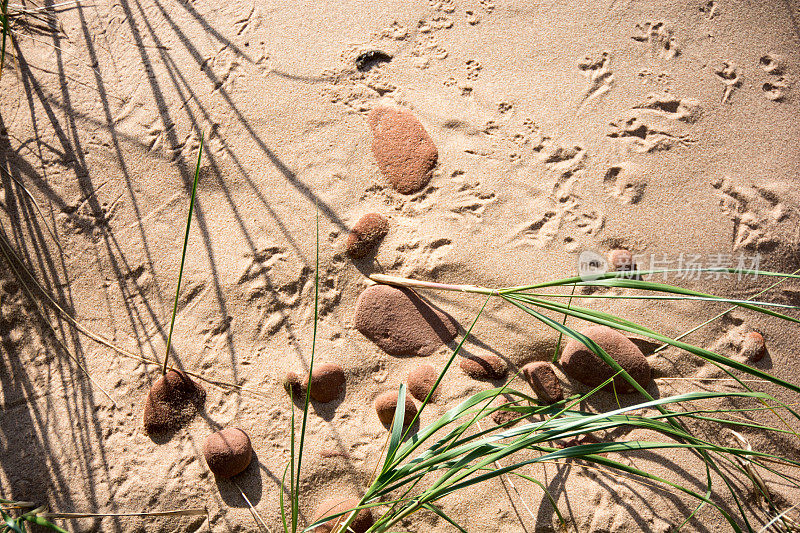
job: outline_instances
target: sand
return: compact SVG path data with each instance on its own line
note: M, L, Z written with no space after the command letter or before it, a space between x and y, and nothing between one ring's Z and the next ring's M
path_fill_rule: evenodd
M346 390L335 402L312 404L302 474L304 524L331 494L358 496L369 482L388 434L373 406L380 393L395 390L422 362L440 370L486 299L477 295L417 290L417 297L459 323L400 357L389 353L356 329L356 305L373 271L444 283L509 286L576 275L581 251L629 250L640 270L664 262L759 259L759 267L791 272L800 267L800 122L800 8L796 1L608 0L603 2L482 0L295 2L118 2L99 0L58 10L51 25L20 26L1 78L2 236L51 296L83 325L148 364L87 338L37 296L32 303L5 259L0 258L0 487L1 497L36 502L54 511L119 513L207 507L209 516L82 519L61 523L73 531L252 531L257 525L236 486L209 471L201 450L206 437L225 427L239 427L251 437L254 464L234 478L273 532L280 530L279 487L289 456L288 427L292 404L282 385L288 370L304 377L311 357L317 215L320 251L317 363L338 363L346 376ZM691 498L575 464L550 464L524 471L546 486L577 531L669 531L693 511ZM205 147L172 344L174 367L199 375L207 395L202 411L167 438L152 440L141 423L147 392L160 375L176 287L191 183L202 131ZM797 382L797 327L737 310L693 332L685 340ZM534 483L493 481L439 502L467 531L554 531L558 526L550 501ZM516 309L492 299L462 355L500 357L520 391L534 392L517 372L529 362L551 360L560 336ZM408 189L396 190L374 152L369 113L378 107L399 109L416 120L432 144ZM652 351L643 348L654 373L647 390L662 397L692 390L733 390L725 375L681 350ZM677 337L726 309L700 302L580 301ZM693 456L680 452L632 455L624 461L703 492L705 470ZM419 422L426 425L463 399L496 383L471 379L454 364ZM389 219L392 228L366 258L354 263L346 254L349 231L369 212ZM720 278L665 280L716 293L752 297L776 280ZM752 448L798 457L796 440L743 430ZM705 505L683 530L727 531L719 514ZM401 526L408 531L452 532L445 520L422 513ZM774 302L800 304L800 284L786 281L763 295ZM736 483L755 525L765 522L750 482L738 475ZM764 472L765 481L782 502L800 502L798 491ZM616 408L615 396L604 391L581 407L593 410ZM565 395L588 389L555 367ZM657 438L636 430L597 436L603 439ZM763 336L764 348L744 337L751 330ZM721 487L719 499L735 513L735 504ZM628 295L623 289L592 294ZM760 382L757 390L781 392ZM774 423L768 413L753 420Z

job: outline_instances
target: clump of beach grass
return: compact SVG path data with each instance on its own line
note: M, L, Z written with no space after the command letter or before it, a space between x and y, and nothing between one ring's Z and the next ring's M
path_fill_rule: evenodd
M716 509L734 532L752 532L778 526L789 532L795 523L787 517L788 509L777 509L757 470L769 471L797 489L800 485L786 470L800 467L798 459L753 450L749 445L729 446L698 437L688 427L687 422L701 421L719 428L744 427L768 433L798 435L785 418L800 420L800 415L777 397L753 390L735 371L772 383L792 394L800 392L800 386L712 351L670 337L639 324L605 312L573 305L573 298L639 298L655 301L667 299L727 304L797 324L800 320L779 312L798 308L788 305L720 297L672 285L642 280L642 276L665 271L641 272L609 272L588 281L577 277L522 286L495 289L470 285L449 285L383 275L370 276L376 282L418 289L455 291L486 296L485 302L450 357L411 423L404 420L404 408L396 409L385 453L357 506L320 519L304 528L299 524L300 476L309 403L308 391L303 406L299 442L295 430L294 406L290 431L291 457L284 474L279 508L285 532L310 531L335 517L347 517L337 531L346 532L360 509L372 509L377 517L369 532L389 532L410 515L423 509L431 511L460 531L465 531L456 518L447 515L436 503L444 497L496 477L512 475L538 485L549 499L563 527L567 523L543 483L521 471L525 466L579 459L588 467L610 470L618 475L663 485L696 499L697 505L678 528L682 528L704 505ZM583 343L616 371L613 377L583 395L574 395L549 406L506 385L472 395L431 424L412 432L411 428L425 408L492 297L500 298L563 335ZM595 342L566 324L567 317L602 325L682 349L724 370L743 390L726 392L692 392L655 399ZM608 452L622 455L641 450L665 450L688 449L706 468L705 492L608 457ZM616 378L622 376L644 398L640 403L606 412L595 413L581 410L578 406ZM663 441L624 440L608 442L591 442L560 448L553 447L551 442L619 428L638 428L661 434ZM754 488L767 503L772 517L766 524L753 524L729 474L731 469L755 481ZM771 411L779 422L774 427L727 416L765 410ZM575 294L580 286L626 288L643 292L635 295ZM718 503L713 477L721 477L739 512L733 513ZM799 279L796 274L730 269L706 269L710 271ZM513 412L514 418L485 430L480 423L500 410ZM749 402L747 408L709 408L709 401L731 399ZM318 287L315 291L315 319L310 366L314 364L318 299ZM551 287L572 288L571 294L547 294L538 291ZM398 390L398 406L403 406L407 388L403 383ZM289 517L283 495L288 474ZM497 406L495 401L502 394L512 402ZM560 322L544 312L564 316ZM317 244L317 272L320 264Z

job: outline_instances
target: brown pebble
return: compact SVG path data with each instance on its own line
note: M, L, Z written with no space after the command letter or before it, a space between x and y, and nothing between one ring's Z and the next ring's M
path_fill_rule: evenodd
M621 333L607 326L598 325L588 327L579 331L596 343L644 388L650 381L651 371L649 363L637 346ZM564 348L558 362L566 374L575 379L585 384L593 387L598 385L615 374L614 370L597 355L582 343L571 338ZM618 392L627 393L635 390L623 377L618 375L614 379L613 384ZM612 390L611 383L604 388Z
M614 271L631 271L636 270L636 265L632 253L626 249L614 249L608 252L607 257L610 268Z
M442 345L454 339L458 330L457 322L446 313L434 308L422 300L413 290L386 285L374 285L366 289L359 297L356 303L354 326L365 336L391 356L429 356Z
M347 252L349 256L356 259L365 257L376 247L389 231L389 223L387 219L379 214L373 213L369 213L360 218L348 235L347 244Z
M759 361L766 355L766 347L764 338L762 334L756 331L750 331L744 335L744 338L741 347L740 352L747 360L755 362Z
M557 402L563 399L563 389L550 363L543 361L537 361L526 364L521 370L525 379L530 385L538 398L544 402L550 404Z
M507 424L509 427L515 425L520 417L520 413L513 411L499 409L492 413L492 419L496 425L503 425ZM500 406L508 405L509 406L520 405L510 400L505 399L501 401ZM511 422L516 420L516 422Z
M149 434L157 434L175 431L192 419L204 403L206 394L204 389L183 372L171 370L164 375L158 378L149 390L144 409L143 419L145 431Z
M395 190L404 194L411 194L422 190L429 182L438 158L437 148L423 126L415 116L406 110L390 107L378 107L369 112L368 121L372 134L372 147L373 153L384 176Z
M229 427L208 436L203 446L203 453L210 470L218 477L227 478L237 475L246 469L252 460L253 451L249 437L243 430L235 427Z
M399 394L395 391L388 391L379 395L376 399L374 405L380 421L386 426L390 426L394 419ZM417 409L412 399L406 394L405 401L404 428L409 424L417 413Z
M338 364L332 363L328 363L315 366L310 381L311 387L310 394L313 399L322 403L327 403L337 399L344 389L346 381L344 371ZM308 375L304 381L303 386L308 386L309 381Z
M298 399L303 396L303 385L300 377L297 373L293 372L288 372L285 376L283 382L283 386L287 393L293 398Z
M432 366L425 364L413 369L408 375L407 382L408 390L414 398L420 401L424 401L427 396L434 386L438 378L438 374ZM432 400L436 395L435 391L431 398Z
M461 357L460 363L460 367L466 374L475 379L480 380L496 380L503 379L507 373L507 367L504 361L500 358L492 354L485 354L483 355L473 355Z
M358 506L360 500L353 498L348 499L336 497L325 500L319 504L315 513L313 520L315 522L324 517L341 513L354 508ZM374 524L374 520L371 510L367 508L359 510L349 528L355 533L364 533ZM318 526L314 529L314 533L331 533L335 532L345 523L349 512L322 524Z

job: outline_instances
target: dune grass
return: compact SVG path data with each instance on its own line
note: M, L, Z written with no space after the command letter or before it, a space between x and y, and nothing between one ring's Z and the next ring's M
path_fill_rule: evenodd
M687 426L687 422L701 421L718 429L744 427L770 433L798 436L789 419L800 420L796 411L778 398L752 389L747 383L760 380L777 385L788 394L800 392L800 385L714 352L668 336L612 314L572 304L574 298L642 298L656 302L663 299L688 300L730 305L796 324L800 321L782 312L796 310L796 306L721 297L663 283L644 281L641 276L665 271L645 271L632 278L631 272L610 272L589 281L576 277L529 285L497 289L468 285L450 285L379 275L371 276L373 281L418 289L455 291L484 295L486 300L439 375L433 390L423 402L413 422L404 425L405 384L400 386L398 404L384 457L357 507L316 521L302 529L297 520L300 497L299 480L309 402L308 390L303 407L299 446L295 446L294 405L290 438L292 459L287 466L292 523L286 521L284 497L281 491L281 513L285 532L309 531L336 516L347 516L339 531L347 531L359 509L371 508L376 519L369 532L391 531L403 520L422 509L435 513L459 531L465 531L456 517L449 516L436 503L446 496L505 474L537 484L551 501L558 519L565 528L569 526L543 484L523 471L529 465L579 460L584 464L676 490L696 500L697 505L678 527L679 531L704 505L714 508L735 532L756 532L769 527L792 532L797 524L786 516L789 509L779 509L758 472L766 470L797 489L800 485L787 469L800 467L798 459L753 450L745 439L739 448L697 437ZM600 414L577 409L581 402L598 393L612 378L585 394L572 396L552 405L543 405L535 398L506 385L472 395L432 423L412 433L410 429L421 414L483 312L490 298L498 297L558 332L587 346L635 388L644 401ZM566 316L606 326L684 350L724 370L743 390L730 392L693 392L655 399L593 341L566 324ZM702 492L612 458L605 454L623 455L643 450L689 450L706 470L705 486ZM554 443L599 431L611 431L618 428L642 429L658 433L664 440L626 440L558 446ZM751 480L771 519L765 524L755 524L746 508L748 495L741 495L728 471L734 471ZM586 295L574 292L579 286L616 287L642 291L632 295ZM742 418L743 412L769 411L776 417L776 425L763 425ZM481 423L499 410L512 411L515 419L483 430ZM796 274L726 269L706 269L710 271L799 279ZM744 408L712 408L710 402L734 399L748 403ZM730 494L735 512L719 504L720 489ZM538 291L551 287L572 288L571 294L546 294ZM495 400L501 395L514 401L500 406ZM757 380L740 378L736 373L754 376ZM550 315L564 317L560 322ZM500 460L511 461L500 467Z

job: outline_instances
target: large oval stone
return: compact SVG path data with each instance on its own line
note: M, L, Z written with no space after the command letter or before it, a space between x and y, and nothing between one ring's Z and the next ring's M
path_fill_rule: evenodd
M454 339L458 330L457 322L448 314L429 305L410 289L384 285L374 285L366 289L359 297L356 303L355 318L355 327L365 336L387 353L394 356L428 356L442 345Z
M649 363L639 348L630 340L618 331L606 326L599 325L587 327L579 332L595 342L643 387L647 386L651 376L651 369ZM614 370L597 355L582 343L572 338L564 348L559 359L562 368L567 375L589 386L597 386L615 374ZM618 375L613 382L618 392L631 392L635 390L623 377ZM610 384L605 388L611 390Z
M390 107L377 107L369 113L368 122L372 132L372 150L382 172L394 189L403 194L410 194L422 190L429 182L438 158L437 148L420 122L409 111Z

